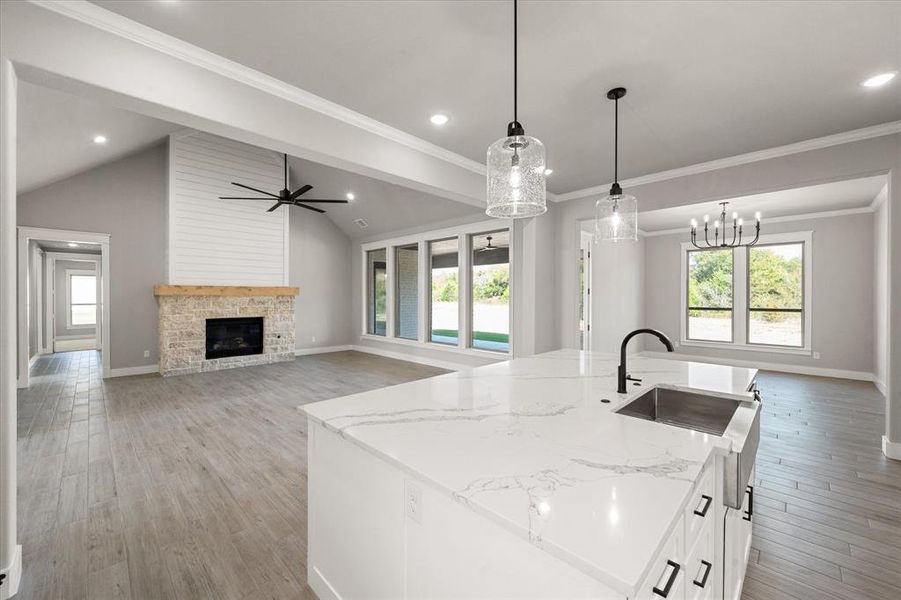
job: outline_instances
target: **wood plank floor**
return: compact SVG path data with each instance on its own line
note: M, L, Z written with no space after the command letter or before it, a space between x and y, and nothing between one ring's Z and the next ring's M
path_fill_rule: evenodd
M901 598L901 462L886 459L880 449L885 426L884 399L871 383L766 372L759 377L763 398L760 447L758 452L752 554L744 586L743 598L751 600L801 599L846 600L873 599L896 600Z
M96 351L57 354L42 358L34 365L32 387L18 394L19 539L23 547L24 574L18 598L82 599L130 598L137 600L164 598L205 599L312 598L306 583L306 423L295 406L439 374L444 370L355 352L300 357L294 362L164 379L154 375L102 380Z
M224 598L311 598L304 580L306 549L306 434L297 405L438 374L438 369L351 352L301 357L296 362L165 379L150 375L102 381L96 352L72 352L40 359L33 369L33 386L19 393L19 526L25 566L20 598ZM764 372L759 379L765 398L755 497L754 544L743 597L751 600L901 598L901 463L885 460L879 448L884 422L883 399L871 384Z

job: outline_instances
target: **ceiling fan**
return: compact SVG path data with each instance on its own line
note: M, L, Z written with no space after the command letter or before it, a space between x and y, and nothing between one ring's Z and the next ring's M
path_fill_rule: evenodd
M232 182L233 185L265 195L267 197L219 197L220 199L237 200L268 200L275 199L276 203L269 208L266 212L271 212L275 210L280 206L284 204L298 206L319 213L324 213L327 211L311 206L307 206L307 203L325 203L346 204L349 200L323 199L299 199L302 195L313 189L313 185L305 185L292 192L288 188L288 171L287 154L284 154L284 188L277 194L270 193L250 186L235 182Z
M487 241L487 245L484 247L477 250L477 252L487 252L496 250L501 249L501 247L492 245L492 241L493 237L489 235L486 237Z

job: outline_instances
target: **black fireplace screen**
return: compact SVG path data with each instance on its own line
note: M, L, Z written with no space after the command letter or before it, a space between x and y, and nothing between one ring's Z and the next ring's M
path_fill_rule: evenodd
M263 354L263 317L241 317L239 318L219 318L206 320L206 347L205 358L210 359L257 354Z

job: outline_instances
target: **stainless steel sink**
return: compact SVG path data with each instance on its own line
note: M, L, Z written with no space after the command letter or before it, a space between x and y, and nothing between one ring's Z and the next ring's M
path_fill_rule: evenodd
M689 429L718 436L723 436L740 406L749 404L757 409L747 431L734 431L745 439L741 451L733 451L722 460L724 505L741 508L744 495L755 461L759 440L759 402L744 401L658 387L649 390L616 411L620 414Z
M664 423L715 435L722 436L742 401L709 396L701 394L654 387L616 411L621 414Z

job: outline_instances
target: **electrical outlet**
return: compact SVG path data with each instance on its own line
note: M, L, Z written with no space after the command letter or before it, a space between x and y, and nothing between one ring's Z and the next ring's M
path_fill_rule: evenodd
M407 517L418 523L421 523L421 513L422 509L421 502L421 490L417 485L405 479L404 486L404 497L405 513Z
M820 353L818 352L814 352L813 354L813 358L817 360L821 359L820 358Z
M143 355L145 358L149 358L150 356L150 351L148 350L144 350Z

